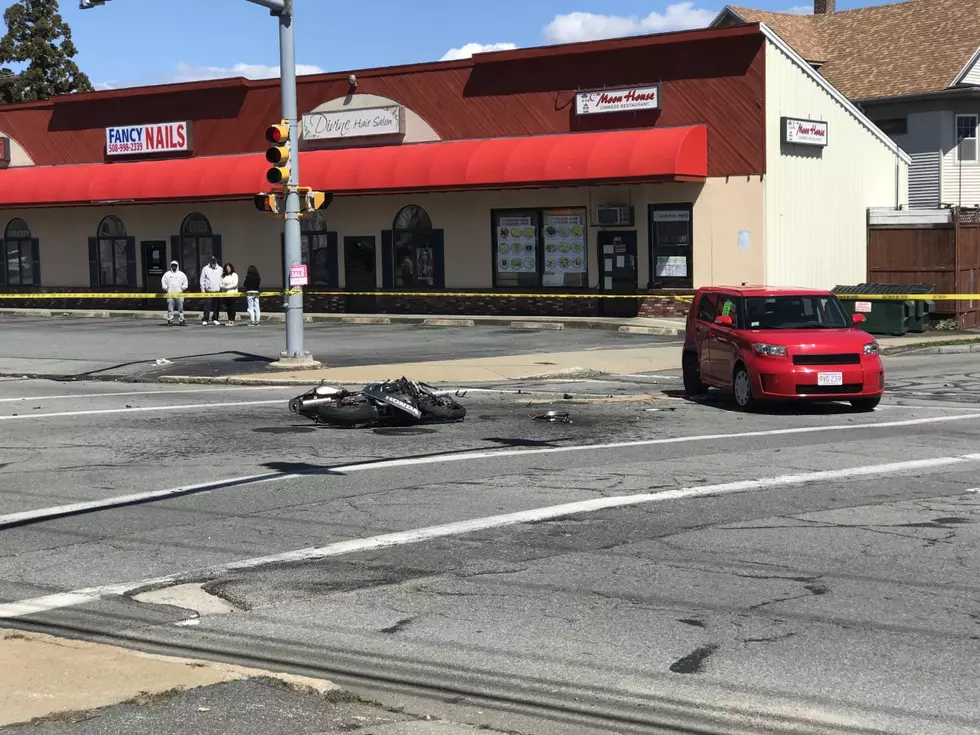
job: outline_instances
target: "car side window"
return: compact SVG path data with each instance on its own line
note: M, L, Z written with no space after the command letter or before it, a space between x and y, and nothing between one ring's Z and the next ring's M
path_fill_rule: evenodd
M698 320L709 323L713 323L717 312L717 304L715 294L705 293L701 297L697 316Z
M718 311L718 315L723 316L731 316L734 328L739 328L739 318L738 316L740 308L739 297L729 294L723 294L720 298L720 307Z

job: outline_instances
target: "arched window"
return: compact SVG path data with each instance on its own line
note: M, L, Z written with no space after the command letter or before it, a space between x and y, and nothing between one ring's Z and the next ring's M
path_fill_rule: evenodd
M30 228L23 219L15 218L8 223L5 230L2 245L3 264L0 268L0 282L9 285L40 285L40 275L38 245L38 241L32 238Z
M389 279L395 288L426 288L441 287L444 282L442 262L442 230L433 230L432 219L423 207L416 205L408 205L399 210L393 221L391 235L392 240L391 261L387 266L393 277Z
M136 287L136 271L135 238L128 236L125 224L120 218L110 215L103 218L98 227L96 237L89 240L91 283L93 287L103 286Z
M179 238L172 248L173 257L179 261L192 287L199 282L200 271L213 255L221 264L222 260L220 236L214 235L211 224L206 216L198 212L194 212L185 217L181 225Z
M302 262L308 265L310 285L328 288L337 288L339 284L338 271L337 235L328 231L327 223L321 211L317 211L301 217L301 244Z

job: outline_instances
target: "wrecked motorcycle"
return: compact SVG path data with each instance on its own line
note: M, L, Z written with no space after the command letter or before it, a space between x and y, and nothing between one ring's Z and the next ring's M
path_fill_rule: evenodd
M316 423L347 427L384 424L393 425L460 421L466 416L466 409L447 392L439 391L426 384L404 378L369 384L359 391L353 391L326 385L320 385L289 401L289 408L292 412L312 420Z

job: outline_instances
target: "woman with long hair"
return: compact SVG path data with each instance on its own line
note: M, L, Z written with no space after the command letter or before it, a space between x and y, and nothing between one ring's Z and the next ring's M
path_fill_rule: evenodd
M261 315L259 301L259 292L261 280L257 268L254 264L248 266L246 276L243 283L243 287L246 292L247 309L250 321L248 326L259 326Z
M227 293L238 292L239 278L232 263L228 262L224 266L223 272L220 283L221 291ZM229 296L226 300L226 308L228 317L227 326L234 326L236 315L236 296Z

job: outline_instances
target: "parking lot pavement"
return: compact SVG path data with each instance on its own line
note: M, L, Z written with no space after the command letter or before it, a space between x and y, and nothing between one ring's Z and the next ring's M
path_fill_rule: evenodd
M475 725L534 733L571 732L570 719L554 719L557 698L562 716L613 733L626 718L648 728L669 714L704 728L732 715L807 723L811 731L838 732L841 723L920 735L972 732L980 713L975 696L975 662L980 659L978 571L980 400L955 400L948 391L972 386L975 368L970 355L886 360L899 387L871 414L832 404L741 414L723 397L683 400L677 373L480 385L461 399L470 411L462 424L354 431L318 428L286 411L293 390L0 380L0 516L28 512L32 518L0 529L0 618L7 624L116 640L132 645L313 672L397 707L424 699L420 712ZM570 412L571 424L541 423L533 417L552 408ZM119 504L60 513L56 508L84 501L101 503L127 495ZM515 722L505 703L523 702L534 721ZM196 487L160 500L150 494L188 484Z
M0 375L69 376L79 379L113 378L150 380L169 373L198 374L231 374L259 372L285 348L283 325L267 324L252 329L242 324L232 327L191 325L171 328L148 320L16 318L3 320L4 339L0 343ZM468 328L407 325L352 325L316 323L305 325L305 348L327 364L336 367L404 362L442 360L593 349L607 350L678 342L676 337L625 334L601 330L567 330L563 331L512 329L505 327Z

